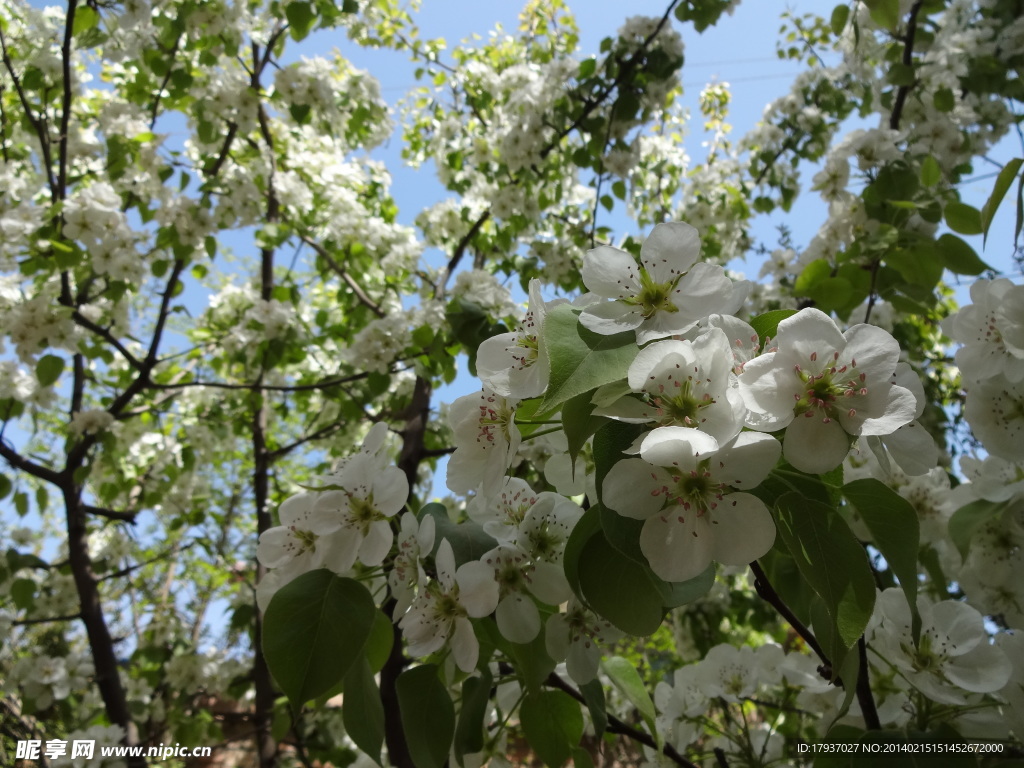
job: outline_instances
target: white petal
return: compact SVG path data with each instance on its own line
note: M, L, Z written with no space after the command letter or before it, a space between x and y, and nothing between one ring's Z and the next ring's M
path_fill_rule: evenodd
M751 489L757 487L775 467L782 453L782 447L778 440L770 435L757 432L740 433L731 443L725 445L712 459L710 467L716 482L722 482L739 489Z
M761 500L747 493L732 493L724 496L712 513L714 534L713 559L724 564L737 566L747 564L766 554L774 544L776 530L771 514Z
M883 437L883 442L895 461L906 474L912 476L923 475L937 465L939 453L938 448L928 431L919 422L915 421L901 427L891 434Z
M826 423L816 413L808 411L815 414L810 417L799 416L787 427L783 445L783 452L786 459L790 464L801 471L813 474L820 474L830 471L843 462L849 451L849 437L837 420L832 420Z
M604 479L602 490L602 498L604 505L624 516L639 519L645 519L657 513L663 505L662 497L651 493L670 483L670 477L664 469L655 467L640 459L626 459L615 463Z
M639 290L639 267L631 255L618 249L607 246L601 246L584 254L581 276L584 283L589 290L604 298L617 299L635 296Z
M696 510L685 510L681 507L672 507L646 521L640 535L640 547L653 572L665 581L676 582L692 579L701 574L712 561L715 533L706 514L698 514Z
M655 281L662 283L667 282L688 271L695 263L699 257L701 244L698 231L691 225L681 222L659 223L652 231L641 247L641 261Z
M435 563L438 580L441 584L445 592L451 592L455 586L455 575L456 571L454 555L452 546L446 537L441 542L435 555Z
M494 578L494 572L493 568L480 561L472 561L461 565L454 576L459 588L459 601L470 616L476 618L488 615L494 611L497 605L499 596L499 587Z
M388 521L378 520L372 523L359 549L359 560L368 567L374 567L381 564L390 551L394 537Z
M579 316L580 322L585 328L602 335L612 335L636 329L643 323L642 313L636 308L618 301L613 301L593 305L584 310Z
M459 669L469 674L475 669L479 655L479 645L472 626L468 619L461 617L455 619L454 631L451 642L453 656Z
M641 447L641 455L645 461L660 466L674 466L686 471L694 469L698 461L708 458L720 449L716 439L710 435L692 428L672 426L655 428L644 437Z
M529 643L538 635L541 626L539 613L536 606L530 598L519 593L512 593L501 600L497 607L495 616L498 628L503 637L514 643Z
M1003 687L1013 672L1013 666L1002 650L986 643L957 658L944 666L943 670L950 681L967 691L982 693L997 691Z
M541 561L535 564L528 587L531 593L547 605L558 606L572 597L572 591L560 564Z

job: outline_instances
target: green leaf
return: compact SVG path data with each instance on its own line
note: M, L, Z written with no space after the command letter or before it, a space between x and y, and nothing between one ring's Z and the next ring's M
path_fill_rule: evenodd
M988 264L981 260L972 247L963 240L955 235L946 233L937 240L937 253L946 268L957 274L970 275L977 275L991 268Z
M432 554L436 554L442 540L447 539L451 545L457 566L479 559L487 552L497 546L497 541L483 530L482 526L472 521L464 521L457 524L451 521L444 505L436 502L424 505L416 516L421 522L426 514L432 516L435 521L435 536Z
M920 547L920 527L916 510L909 502L885 484L874 478L865 478L850 482L843 487L844 496L857 510L872 536L875 546L885 559L906 595L913 618L913 635L916 641L920 633L920 618L917 607L918 554Z
M898 86L912 86L916 79L913 66L900 63L893 63L887 73L887 81Z
M461 706L454 736L454 751L457 760L461 766L463 755L481 752L485 746L484 733L485 719L488 709L491 688L493 680L489 672L485 672L479 677L469 677L463 682L461 694Z
M595 73L597 64L596 58L593 57L585 59L580 63L578 73L578 79L584 79L590 77Z
M369 636L364 647L364 652L373 674L380 672L390 655L395 637L395 626L382 611L378 610L375 613Z
M32 608L34 604L37 585L34 580L26 578L20 578L14 580L11 584L9 589L11 597L16 607L21 610L28 610Z
M592 401L592 393L588 391L566 401L562 408L562 423L567 442L570 459L574 464L585 442L604 425L611 420L607 418L592 415L595 406Z
M920 176L921 183L928 187L933 186L941 180L942 176L941 168L933 155L926 155L921 165Z
M947 225L956 232L967 235L976 235L982 233L981 214L977 209L961 202L949 202L945 207L944 214Z
M590 538L602 530L600 511L599 505L595 505L584 512L583 516L578 520L567 540L563 556L563 567L568 583L577 597L586 604L586 600L582 593L579 577L579 563L584 547Z
M402 726L411 757L416 768L444 768L455 733L455 717L454 706L446 688L439 679L437 665L425 664L403 672L395 682Z
M73 36L77 37L97 26L100 20L100 16L98 12L90 6L84 5L80 5L76 7L73 23L72 32Z
M607 727L608 721L606 702L603 685L599 679L595 678L587 683L579 686L579 691L583 696L590 714L596 738L601 739Z
M586 602L596 612L623 631L636 636L647 636L653 634L661 624L663 614L661 597L648 576L648 569L627 557L609 543L603 533L595 533L584 543L578 565L579 585Z
M343 704L343 722L347 734L359 748L379 765L383 765L380 757L385 735L385 714L380 692L370 665L365 656L361 655L345 676Z
M762 314L755 317L750 320L750 324L757 333L759 338L759 343L763 346L767 339L776 337L778 330L778 325L784 320L792 315L796 314L797 310L787 309L782 310L773 310Z
M639 352L633 331L607 336L594 333L579 324L578 315L569 304L562 304L548 312L543 329L550 366L549 386L540 410L550 410L572 398L606 384L626 377L630 363Z
M983 246L986 241L990 226L995 213L1021 167L1024 163L1024 159L1016 158L1007 162L998 175L991 194L981 210L981 220L983 231Z
M949 88L939 88L935 93L933 97L933 104L938 111L946 113L950 112L955 108L956 102L954 93Z
M36 376L41 386L46 387L53 385L59 378L63 371L65 364L63 358L55 355L45 355L39 361L36 366Z
M844 30L848 20L850 11L849 6L844 4L836 6L833 10L830 19L830 25L833 32L836 36L840 35Z
M601 666L611 681L620 692L637 710L644 720L650 733L658 739L658 733L655 723L656 714L654 704L638 671L632 662L620 656L613 656L602 661Z
M373 600L365 587L352 579L342 578L325 569L318 569L301 575L281 588L273 597L266 611L263 641L263 651L272 675L294 706L298 707L327 691L343 680L349 669L360 656L371 630L376 610Z
M13 486L10 480L0 472L0 501L8 496L11 491Z
M584 722L579 703L562 690L544 690L527 695L520 706L520 722L527 741L545 764L553 768L563 765L571 756L583 736Z
M888 30L894 30L898 27L900 19L899 10L899 0L865 0L865 3L869 9L872 20L881 27Z
M290 35L294 40L299 41L305 38L311 31L316 21L316 16L310 3L306 2L291 2L285 7L285 12L290 28Z
M595 480L598 498L602 499L602 488L605 477L615 463L624 457L622 452L631 445L643 430L640 425L628 424L616 421L611 421L598 429L594 436L593 449L595 465Z
M1010 505L1010 501L991 502L981 498L958 509L951 517L948 524L949 536L959 550L962 559L966 560L971 542L978 528L1000 514Z
M867 555L843 519L832 507L809 499L797 493L786 493L778 499L775 509L779 533L802 574L812 588L823 600L834 631L834 643L826 649L835 667L839 661L862 634L871 615L875 599L875 585Z

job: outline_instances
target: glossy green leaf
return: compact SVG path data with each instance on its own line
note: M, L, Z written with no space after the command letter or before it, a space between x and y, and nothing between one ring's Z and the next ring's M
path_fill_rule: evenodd
M339 577L324 568L302 574L281 588L272 598L265 615L263 641L263 650L271 674L296 708L327 691L343 680L350 667L359 659L371 631L376 611L373 599L363 585L351 579Z
M437 665L424 664L405 671L397 679L396 688L402 726L411 757L416 768L445 768L456 726L454 706L446 688L439 678Z
M656 714L654 705L646 686L632 662L620 656L613 656L603 660L601 664L602 668L612 683L627 700L637 709L652 735L658 738L658 733L655 722Z
M581 450L586 442L597 430L610 421L607 417L592 416L595 406L592 402L592 392L588 391L565 402L562 408L562 423L568 446L568 451L571 461L575 462Z
M309 2L289 2L285 7L285 13L290 27L289 31L292 38L297 41L301 40L308 36L316 21L316 16L312 6Z
M98 25L100 20L100 15L95 9L87 5L80 5L76 7L75 12L72 30L74 36L77 37L92 29Z
M920 173L921 183L928 187L933 186L941 180L942 176L941 168L935 158L931 155L926 155L922 162Z
M43 356L38 362L36 366L36 376L41 386L46 387L53 385L59 378L64 369L65 363L62 357L48 354Z
M372 672L376 674L382 669L390 654L395 640L395 626L382 611L376 610L370 633L365 646L364 652Z
M987 237L993 217L1021 167L1024 163L1024 159L1014 158L1006 163L998 175L991 194L981 210L981 221L983 232L983 244L987 241Z
M343 704L343 722L347 734L359 748L379 765L383 765L380 757L385 735L385 714L380 692L370 665L364 654L353 665L345 676Z
M830 19L830 25L833 32L837 36L841 34L845 28L850 14L849 5L843 4L834 7Z
M842 656L862 634L871 615L875 599L875 585L867 555L847 524L834 508L807 498L797 493L787 493L779 498L775 508L778 530L802 574L815 592L821 597L836 632L836 645L830 649L832 658Z
M603 494L602 489L604 479L613 465L624 457L623 451L630 446L643 430L640 425L630 424L616 421L612 421L599 428L594 435L593 449L595 465L595 480L598 498L601 499Z
M913 617L913 635L916 641L920 632L920 617L917 609L918 573L918 554L920 547L920 527L917 512L909 502L885 484L874 478L865 478L850 482L843 487L843 492L848 501L855 507L872 536L874 545L885 559L906 595Z
M544 333L550 365L549 385L540 410L550 410L572 398L606 384L626 377L630 364L638 352L635 335L633 331L607 336L596 334L579 324L578 311L568 304L562 304L549 311L545 320Z
M895 30L898 26L900 21L899 6L899 0L864 0L869 10L872 20L881 27L888 30Z
M652 634L660 626L663 615L661 597L648 576L648 569L623 555L608 542L603 533L596 533L587 540L580 555L578 566L579 585L586 602L599 614L623 631L636 636L646 636Z
M469 677L463 682L461 692L461 705L454 737L454 753L460 766L464 755L482 751L485 743L485 718L488 710L493 679L488 671L481 676Z
M767 338L775 338L777 335L779 323L798 312L789 308L784 310L773 310L762 314L755 317L750 320L750 324L758 335L760 343L763 346Z
M608 721L606 706L606 699L603 686L600 679L596 678L585 684L578 686L580 692L584 698L590 715L596 738L602 737L607 727Z
M583 736L584 720L579 703L561 690L545 690L529 694L524 699L520 707L520 722L525 736L531 747L546 765L553 768L563 765L571 756Z
M600 505L595 505L584 512L583 516L576 523L567 541L563 555L563 568L568 582L577 598L586 603L580 586L579 571L579 563L585 545L593 535L601 532L602 528L600 510Z
M936 252L946 269L957 274L970 275L978 275L991 268L988 264L981 260L973 248L963 240L955 235L947 233L938 238Z
M976 235L982 233L982 226L981 213L975 208L961 202L950 202L945 206L944 215L947 225L954 231L966 235Z
M557 665L556 661L550 658L547 652L545 634L542 630L532 642L522 644L508 642L508 651L514 662L522 682L528 691L538 691L545 681Z

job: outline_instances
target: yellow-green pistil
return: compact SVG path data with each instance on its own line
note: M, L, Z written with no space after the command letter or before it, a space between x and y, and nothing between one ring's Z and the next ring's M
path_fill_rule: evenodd
M626 304L640 307L644 318L648 319L658 312L678 312L679 310L671 300L671 296L681 275L670 281L659 283L654 280L645 268L639 267L639 274L640 290L636 296L623 299Z

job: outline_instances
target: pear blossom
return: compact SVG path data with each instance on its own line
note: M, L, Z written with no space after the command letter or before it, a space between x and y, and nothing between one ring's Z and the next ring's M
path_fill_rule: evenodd
M501 396L525 399L541 395L547 387L550 365L544 342L543 329L547 306L540 294L540 281L534 277L529 283L529 304L525 315L516 331L493 336L480 344L477 355L477 374L486 387Z
M257 550L257 559L268 568L285 570L293 576L319 567L322 561L323 550L317 547L319 535L312 530L311 520L317 494L305 492L293 496L283 501L278 510L281 525L267 530L260 535Z
M641 399L621 398L609 407L598 409L597 413L628 422L691 427L711 435L721 442L726 442L738 434L743 424L745 409L740 392L731 386L733 357L728 338L722 329L712 328L691 341L666 340L655 342L643 348L629 367L627 379L631 391L641 394Z
M524 520L528 511L537 501L539 496L526 481L520 478L511 477L506 479L497 493L492 496L475 495L467 504L466 511L471 520L481 525L486 533L499 542L513 542L517 536L518 527Z
M663 681L658 683L655 689L654 701L658 711L657 724L658 730L681 753L685 753L690 744L695 741L703 730L696 718L706 713L709 708L709 699L697 682L699 664L689 664L674 670L672 686Z
M609 246L601 246L586 253L582 269L582 279L587 288L599 297L612 300L586 307L580 314L580 323L593 332L608 335L634 330L639 344L686 332L711 313L733 313L740 307L748 289L746 284L734 285L721 266L699 262L700 240L696 229L687 223L664 223L656 226L641 248L639 266L630 254Z
M603 647L622 638L622 633L607 621L595 614L573 597L567 601L566 610L550 616L545 625L545 645L548 655L556 661L565 660L568 674L576 683L583 685L596 678Z
M740 392L749 411L747 426L760 431L771 432L786 428L783 449L784 457L797 469L811 473L824 473L839 465L848 454L852 437L890 434L914 419L917 401L910 390L893 382L900 351L894 337L877 327L859 324L842 333L829 316L814 308L806 308L779 323L774 349L746 363L739 377Z
M389 520L404 507L409 491L408 482L404 472L395 466L381 466L381 461L373 454L359 453L350 458L337 480L340 489L322 491L316 500L310 522L311 529L317 534L344 533L336 539L331 556L336 568L347 571L357 559L367 566L379 566L390 551L394 537Z
M435 517L426 513L420 521L411 511L401 515L397 549L392 568L388 574L388 584L396 603L393 613L394 617L401 617L407 611L416 592L427 583L427 577L422 565L422 559L432 551L436 531Z
M1024 460L1024 379L1015 382L1000 374L970 385L968 389L964 415L976 437L980 440L987 451L994 455L1011 462Z
M447 487L455 493L468 493L481 489L482 495L491 496L499 491L506 472L521 443L521 435L514 421L515 409L518 401L503 397L485 388L479 392L460 397L451 404L449 419L454 435L456 450L449 459L447 471Z
M466 562L456 570L453 551L448 539L443 539L435 556L437 578L420 591L399 623L408 644L408 654L417 657L424 657L439 650L449 642L457 667L468 674L476 667L479 654L479 645L469 618L479 618L493 613L499 601L499 588L492 568L482 561Z
M625 459L612 466L603 483L603 504L624 516L645 521L640 536L640 547L655 574L669 582L683 581L699 576L714 560L727 565L744 565L765 554L775 541L775 526L767 507L759 498L741 491L756 488L776 465L781 451L778 441L767 435L746 431L721 447L714 438L700 431L679 427L661 427L648 434L642 442L639 459Z
M936 702L955 705L965 704L968 693L989 693L997 691L1004 686L1012 671L1012 666L1002 650L989 642L982 615L966 603L950 600L930 604L922 597L917 600L922 625L919 643L915 646L911 632L911 615L904 593L899 587L883 590L876 601L875 612L869 625L870 645L875 652L924 695Z
M711 648L699 664L694 675L694 683L707 698L711 699L720 697L728 702L735 702L755 694L760 686L776 684L781 678L781 666L785 656L780 646L772 644L762 645L756 649L746 645L740 648L724 643Z
M965 380L972 382L982 382L996 375L1004 375L1009 382L1018 383L1024 381L1024 286L1015 285L1005 277L993 280L979 280L971 285L970 292L973 303L964 307L943 321L942 328L947 335L964 345L955 352L955 360Z

